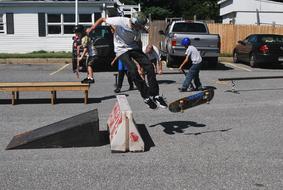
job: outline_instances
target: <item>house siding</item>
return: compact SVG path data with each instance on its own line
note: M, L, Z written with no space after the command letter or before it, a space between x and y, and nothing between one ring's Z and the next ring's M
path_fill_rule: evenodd
M47 32L45 37L39 36L39 28L38 13L52 14L56 13L65 14L74 14L75 8L74 4L69 4L62 6L56 6L52 4L41 4L34 6L30 6L30 4L24 4L16 6L0 6L0 14L14 13L13 14L14 30L14 34L7 34L7 32L4 34L0 33L0 38L1 44L0 49L0 53L25 53L42 50L49 51L63 51L70 52L72 49L72 38L73 34L64 34L48 35ZM90 14L99 13L105 16L101 8L98 4L82 4L79 8L79 14Z
M33 38L34 36L38 36L38 21L37 23L38 15L36 14L28 14L22 13L24 14L14 14L15 22L15 32L14 36L30 37L29 40Z
M263 0L248 0L250 1L242 0L227 0L225 1L219 1L218 4L220 4L220 16L223 18L222 23L229 23L234 20L234 24L256 24L257 22L257 9L259 13L259 15L260 23L265 24L274 24L283 25L283 3L271 1Z
M72 50L72 38L73 34L61 34L51 35L47 33L47 22L46 14L75 14L75 2L69 1L17 1L5 0L0 2L0 14L3 14L5 28L4 33L0 33L0 40L1 44L0 49L0 53L24 53L41 50L50 51L65 51L67 52ZM91 14L94 21L100 17L106 17L108 13L113 12L114 5L114 1L87 1L83 2L79 2L78 10L79 14ZM7 30L7 24L6 20L7 13L13 13L13 26L12 30ZM132 10L126 13L128 16L132 13L131 11L140 11L140 5L122 5L121 8L126 8ZM39 20L39 14L41 17L45 16L45 23L41 20ZM11 35L7 33L11 31Z
M37 37L32 37L28 38L27 36L23 38L24 37L16 36L8 36L2 39L0 38L1 42L0 53L27 53L29 52L42 50L49 51L71 51L71 47L72 41L71 37L66 37L56 38L48 37L44 39Z
M0 39L1 43L0 50L1 53L14 53L16 52L21 53L25 53L29 52L42 50L49 51L71 51L72 38L72 34L66 35L68 34L62 35L48 35L45 37L39 37L38 28L38 14L27 14L14 14L14 25L15 31L14 35L0 35Z

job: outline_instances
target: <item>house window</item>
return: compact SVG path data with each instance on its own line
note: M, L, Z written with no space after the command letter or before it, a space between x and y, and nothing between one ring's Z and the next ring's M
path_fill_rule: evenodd
M56 35L69 34L73 34L73 29L75 25L75 14L47 14L47 31L49 35ZM93 19L92 14L79 14L79 24L86 26L92 26L90 25L94 22Z
M79 24L84 26L86 27L90 27L94 21L92 17L92 14L79 14Z
M75 25L75 14L63 14L63 34L73 34L73 29ZM92 20L92 14L79 14L79 24L81 24L85 26L89 26L93 23Z
M63 14L63 33L66 34L73 34L73 29L75 25L75 14Z
M48 14L47 17L47 26L48 34L61 34L61 14Z
M91 23L92 21L92 19L91 14L80 14L79 17L79 22L84 23Z
M0 34L3 33L5 33L4 28L4 15L2 14L0 14Z
M63 15L64 23L74 23L75 21L75 14L65 14Z
M73 34L73 32L74 34L73 29L75 25L64 25L64 34Z

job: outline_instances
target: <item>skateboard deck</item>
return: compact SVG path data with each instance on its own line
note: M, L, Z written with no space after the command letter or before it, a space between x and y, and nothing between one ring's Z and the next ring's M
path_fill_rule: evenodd
M187 109L206 103L209 103L212 99L214 95L214 89L212 88L208 88L210 89L205 89L192 95L187 96L172 102L172 103L169 104L169 111L174 112L182 112Z

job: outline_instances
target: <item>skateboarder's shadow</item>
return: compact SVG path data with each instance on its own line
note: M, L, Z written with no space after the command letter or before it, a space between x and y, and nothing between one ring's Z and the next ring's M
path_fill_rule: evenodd
M191 121L172 121L168 122L162 122L154 125L148 126L150 127L154 127L160 125L163 127L164 127L164 129L163 131L167 134L172 135L178 133L184 133L184 129L191 127L203 127L207 126L205 124L201 124Z

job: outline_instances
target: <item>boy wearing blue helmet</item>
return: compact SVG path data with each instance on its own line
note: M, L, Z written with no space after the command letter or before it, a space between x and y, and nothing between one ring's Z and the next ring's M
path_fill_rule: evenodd
M189 70L186 74L186 77L183 83L181 88L178 88L180 92L186 92L189 87L193 79L194 81L194 82L196 90L202 90L202 85L199 78L199 74L201 66L202 58L198 50L192 44L191 46L191 42L189 38L184 38L181 43L181 44L187 48L185 53L186 55L185 59L184 60L181 65L180 64L179 70L182 71L182 69L187 63L191 62L192 65Z

